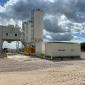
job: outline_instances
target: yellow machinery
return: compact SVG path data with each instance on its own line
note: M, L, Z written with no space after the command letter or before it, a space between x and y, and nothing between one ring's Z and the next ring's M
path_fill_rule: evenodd
M35 48L31 47L27 48L24 48L24 54L28 55L31 54L35 53Z

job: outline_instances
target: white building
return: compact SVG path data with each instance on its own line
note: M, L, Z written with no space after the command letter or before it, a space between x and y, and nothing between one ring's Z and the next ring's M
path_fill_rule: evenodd
M21 35L20 28L15 26L15 27L12 25L4 26L0 25L0 50L2 50L2 46L4 41L9 41L7 42L16 41L20 41Z
M51 56L52 58L55 57L80 57L80 52L81 52L80 48L80 44L76 43L64 42L44 42L46 43L42 42L42 45L38 44L37 43L37 47L36 51L37 49L37 54L44 54L46 56Z
M13 25L10 25L6 26L6 27L2 29L2 40L5 41L20 41L21 33L20 32L20 28L16 27L13 26Z

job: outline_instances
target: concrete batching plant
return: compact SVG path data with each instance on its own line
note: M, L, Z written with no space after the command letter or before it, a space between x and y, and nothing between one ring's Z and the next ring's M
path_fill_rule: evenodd
M23 43L24 47L24 52L28 54L31 53L35 53L33 54L39 55L43 54L45 56L51 56L51 58L56 57L79 57L80 55L80 44L76 43L62 42L63 43L59 42L43 42L43 31L44 27L43 18L44 14L42 10L41 9L37 9L33 11L32 10L31 20L23 22L22 24L22 28L23 32L20 31L20 29L11 25L9 26L0 26L0 49L2 52L2 47L3 41L9 41L7 42L14 41L21 41Z

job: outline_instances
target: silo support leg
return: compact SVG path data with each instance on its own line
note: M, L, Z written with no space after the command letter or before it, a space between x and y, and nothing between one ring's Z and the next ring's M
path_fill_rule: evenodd
M2 58L7 57L7 55L5 51L4 53L3 46L3 41L0 41L0 58Z
M53 56L51 56L51 61L53 58Z

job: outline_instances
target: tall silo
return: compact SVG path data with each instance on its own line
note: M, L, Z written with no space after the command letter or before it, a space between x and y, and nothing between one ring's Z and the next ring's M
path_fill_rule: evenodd
M43 39L43 26L44 28L43 21L43 11L40 9L36 9L33 13L33 25L34 29L34 33L33 37L34 35L34 39L35 43L37 41L42 41Z
M26 47L30 46L29 45L32 41L32 26L31 28L32 21L25 21L27 22L23 22L23 41Z
M35 45L36 50L36 54L40 53L42 49L43 35L43 30L44 26L43 21L43 11L41 9L37 9L35 10L34 10L32 18L34 31L33 32L33 36L34 36L33 40Z

